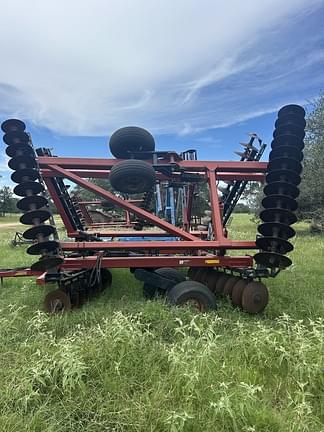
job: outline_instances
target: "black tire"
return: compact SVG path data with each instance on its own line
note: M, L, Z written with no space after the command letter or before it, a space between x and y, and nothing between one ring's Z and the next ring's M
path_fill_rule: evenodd
M167 292L167 299L171 305L184 306L187 304L194 303L196 308L201 312L205 312L209 310L217 310L216 299L213 293L204 285L198 282L192 281L185 281L177 284Z
M186 279L184 275L177 270L173 268L169 268L165 267L166 268L159 268L153 271L156 273L171 280L176 284L186 281ZM165 290L158 288L157 288L152 285L146 283L146 284L143 285L143 294L146 299L152 299L166 295L165 294Z
M173 268L169 268L165 267L166 268L159 268L154 272L169 279L177 283L183 282L187 280L186 279L184 275L180 272L177 270Z
M140 160L125 160L115 165L111 170L109 178L111 184L114 189L121 192L131 194L143 193L148 191L156 184L156 177L155 172L152 166L145 162Z
M110 151L115 158L127 159L131 157L132 153L136 153L135 156L138 159L144 159L150 157L146 152L150 152L155 150L155 144L154 137L146 130L139 127L131 126L119 129L112 134L109 141L109 145ZM142 155L139 153L143 153Z

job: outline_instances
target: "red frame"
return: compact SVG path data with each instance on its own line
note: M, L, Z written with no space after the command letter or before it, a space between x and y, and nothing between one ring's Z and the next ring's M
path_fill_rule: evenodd
M102 267L157 267L170 266L174 267L191 266L253 267L253 260L251 256L219 256L219 250L233 249L237 250L248 249L256 249L255 241L228 240L222 224L222 210L218 196L217 182L221 180L242 180L264 182L267 162L245 161L234 162L226 161L211 161L183 160L174 152L165 152L156 160L151 159L145 162L155 165L158 180L170 179L159 172L159 165L168 165L174 169L171 176L172 180L178 180L181 172L185 172L202 176L209 184L211 216L215 240L211 241L206 241L207 231L190 231L191 210L194 187L191 183L188 189L187 206L184 211L183 227L177 227L154 215L140 208L134 202L121 199L110 192L90 182L87 178L108 178L111 168L122 160L115 159L97 158L37 157L38 162L42 176L61 217L67 231L67 235L77 241L61 241L62 251L82 252L86 250L102 251L107 250L116 251L125 251L125 257L104 257L102 261ZM96 235L103 238L112 237L112 240L82 242L77 240L81 233L73 229L56 192L49 179L53 177L61 177L67 179L124 209L126 215L134 214L145 219L161 230L152 232L144 231L139 232L129 231L107 231L103 229L108 224L94 224L88 218L87 222L93 233L93 228L98 228ZM77 269L90 267L94 265L95 256L80 258L66 258L62 268ZM127 237L141 237L152 236L152 241L114 241L115 237ZM127 251L140 250L146 255L142 257L127 257ZM154 237L171 236L176 237L173 241L154 240ZM81 202L81 208L85 215L87 202ZM170 256L170 254L182 254L179 256ZM129 226L129 218L124 225ZM206 263L214 260L214 264Z

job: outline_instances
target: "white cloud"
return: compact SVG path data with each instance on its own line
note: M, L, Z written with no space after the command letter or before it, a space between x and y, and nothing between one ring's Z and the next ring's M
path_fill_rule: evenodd
M106 135L118 127L129 124L138 124L157 132L174 132L185 134L209 127L215 127L243 120L256 113L272 111L283 101L278 87L284 88L291 79L293 51L282 39L282 49L276 50L275 45L287 28L319 6L321 0L293 0L285 2L277 0L226 0L171 0L57 0L52 2L41 0L11 0L2 5L0 17L0 46L1 50L0 87L0 115L7 116L15 115L63 134L81 135ZM306 65L296 60L296 71L320 62L322 51L314 55L310 52ZM294 48L297 55L303 47L299 42ZM310 34L315 45L319 42ZM304 49L309 42L308 38L304 43ZM295 98L300 96L296 89Z
M2 173L6 173L8 170L8 164L9 158L5 153L4 151L0 153L0 176Z

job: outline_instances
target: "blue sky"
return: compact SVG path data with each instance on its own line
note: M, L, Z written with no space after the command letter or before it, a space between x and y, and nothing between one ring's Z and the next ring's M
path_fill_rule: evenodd
M24 119L32 135L35 146L52 147L55 154L65 156L108 157L108 137L117 128L128 125L136 125L147 128L154 134L158 148L182 151L188 148L196 148L201 159L235 159L234 150L239 150L238 142L247 139L246 132L257 132L266 142L270 143L277 110L287 103L299 103L305 106L324 89L324 2L320 0L291 0L284 2L277 0L249 0L245 1L193 0L78 0L47 2L39 0L12 0L1 7L0 22L1 67L0 72L0 121L12 117ZM2 184L9 183L4 143L0 149L0 171Z

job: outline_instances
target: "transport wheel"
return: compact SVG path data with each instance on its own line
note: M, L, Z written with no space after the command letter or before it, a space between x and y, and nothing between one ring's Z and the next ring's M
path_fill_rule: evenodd
M169 268L165 267L166 268L159 268L154 271L154 272L171 280L176 284L182 282L186 280L185 276L177 270L173 268ZM152 285L146 283L143 287L143 294L146 299L153 299L157 297L157 296L161 296L165 295L165 290L156 287Z
M255 281L251 281L253 282L248 283L243 290L242 297L242 306L243 310L251 314L256 314L262 312L268 304L269 296L268 289L263 283Z
M234 307L242 307L242 297L243 291L246 286L248 283L248 281L244 279L240 278L239 277L239 281L235 283L234 287L233 285L231 300L232 298L232 303Z
M121 192L130 194L143 193L148 191L156 184L156 175L152 166L145 162L140 160L125 160L115 165L111 170L109 178L111 184L114 189Z
M167 292L167 299L170 304L180 306L191 307L200 312L205 312L209 310L215 310L217 307L216 303L216 299L213 293L204 285L198 282L192 281L185 281L177 284Z
M236 283L241 280L241 278L236 276L231 276L225 283L223 291L223 295L226 296L231 297L232 295L233 288Z
M139 127L131 126L119 129L113 133L109 140L109 144L110 152L117 158L126 159L130 158L132 153L136 153L136 158L139 159L150 157L146 152L151 152L155 150L155 142L153 136L146 130Z
M67 312L71 310L71 303L70 296L66 293L63 291L59 289L57 289L47 294L44 300L44 309L46 313L53 314L62 313Z
M206 281L206 286L213 292L215 292L216 284L218 280L221 275L222 274L213 269L208 273Z
M226 274L222 273L220 277L218 278L216 283L215 286L215 293L218 294L222 294L224 289L225 284L229 278L230 276Z
M186 280L185 276L179 271L174 268L170 268L167 267L163 268L159 268L154 272L169 279L177 283L178 283L182 282Z

